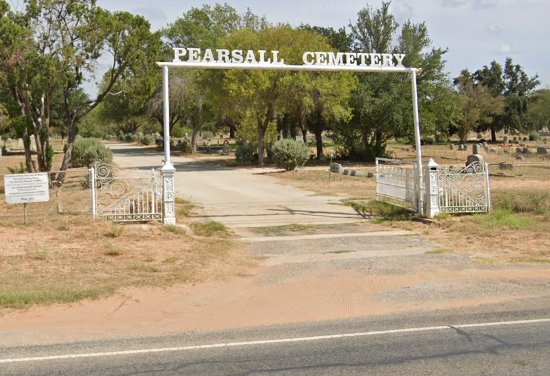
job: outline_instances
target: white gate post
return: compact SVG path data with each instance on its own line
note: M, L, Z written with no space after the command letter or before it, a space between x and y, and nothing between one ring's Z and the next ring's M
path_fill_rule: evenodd
M428 218L432 218L436 216L440 213L439 202L439 165L431 158L426 168L426 190L425 188L426 196L426 207L425 214Z
M421 149L421 140L420 125L418 103L417 85L416 74L416 69L413 68L411 72L412 97L413 105L413 109L414 125L417 166L417 174L415 183L417 192L416 196L418 200L417 207L418 212L421 216L424 215L424 205L423 201L424 199L422 189L423 191L423 171Z
M175 192L174 181L175 169L170 160L170 153L169 112L169 75L168 66L163 66L163 107L164 111L163 115L164 125L164 131L163 135L164 141L164 149L165 157L164 164L160 170L162 175L163 183L163 220L166 225L176 225L175 210Z
M96 204L95 177L95 169L93 166L88 170L89 172L89 179L90 193L90 197L91 213L93 218L96 218L97 214Z

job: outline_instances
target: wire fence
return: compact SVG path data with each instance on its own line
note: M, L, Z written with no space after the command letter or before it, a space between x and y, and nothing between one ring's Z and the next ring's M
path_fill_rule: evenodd
M84 168L70 169L66 172L64 184L60 187L50 184L49 189L49 200L45 202L30 203L26 205L20 204L8 204L6 201L5 189L4 185L5 179L5 175L11 174L0 175L0 224L20 223L24 222L25 209L30 221L37 219L50 218L62 216L69 219L72 217L91 216L91 210L88 169ZM51 176L48 174L49 181L51 182ZM57 171L52 171L53 175Z

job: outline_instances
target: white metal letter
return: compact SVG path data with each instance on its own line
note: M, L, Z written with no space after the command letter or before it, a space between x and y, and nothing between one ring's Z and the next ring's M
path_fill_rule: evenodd
M174 57L173 62L181 62L180 57L182 57L186 55L187 54L187 50L184 48L173 48L174 52Z

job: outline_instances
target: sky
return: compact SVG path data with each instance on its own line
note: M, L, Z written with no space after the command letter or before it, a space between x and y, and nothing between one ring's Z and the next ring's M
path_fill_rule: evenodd
M504 65L506 57L511 57L515 64L520 64L530 77L538 74L541 87L550 89L550 53L547 49L550 45L550 0L393 0L391 4L392 12L400 24L409 19L414 23L425 22L434 47L439 48L448 48L446 69L451 78L457 77L464 68L474 71L488 65L494 60ZM357 19L357 13L368 4L377 10L382 5L382 0L226 0L228 4L243 14L249 7L256 15L265 16L270 23L290 23L293 27L303 24L339 28L344 26L349 30L349 24ZM187 0L97 0L98 5L112 11L123 10L144 16L151 24L154 30L173 22L191 8L223 1Z

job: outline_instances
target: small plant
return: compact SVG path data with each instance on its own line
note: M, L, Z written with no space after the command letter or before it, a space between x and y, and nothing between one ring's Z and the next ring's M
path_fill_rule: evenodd
M193 223L191 226L195 234L207 237L215 235L229 234L227 228L221 223L214 221L210 221L208 222L201 222Z
M109 230L106 234L106 236L112 238L116 238L120 237L123 233L124 232L124 228L122 226L118 225L112 225Z
M176 218L185 218L189 217L192 213L194 208L194 205L190 202L182 199L176 198Z
M174 225L165 225L164 227L163 225L163 230L167 232L173 233L177 235L185 235L186 233L184 229L184 228Z
M302 142L289 139L283 139L275 143L273 147L273 161L278 167L286 169L288 171L294 170L297 166L303 166L309 158L309 148Z
M37 253L35 257L39 260L44 261L48 260L50 256L48 251L46 250L42 250L38 252Z
M107 256L111 256L113 257L120 256L124 254L124 251L121 249L115 246L111 245L109 245L107 250L106 250L104 254Z
M19 174L27 172L27 170L23 163L21 161L19 165L20 166L12 167L7 167L9 172L12 174Z

